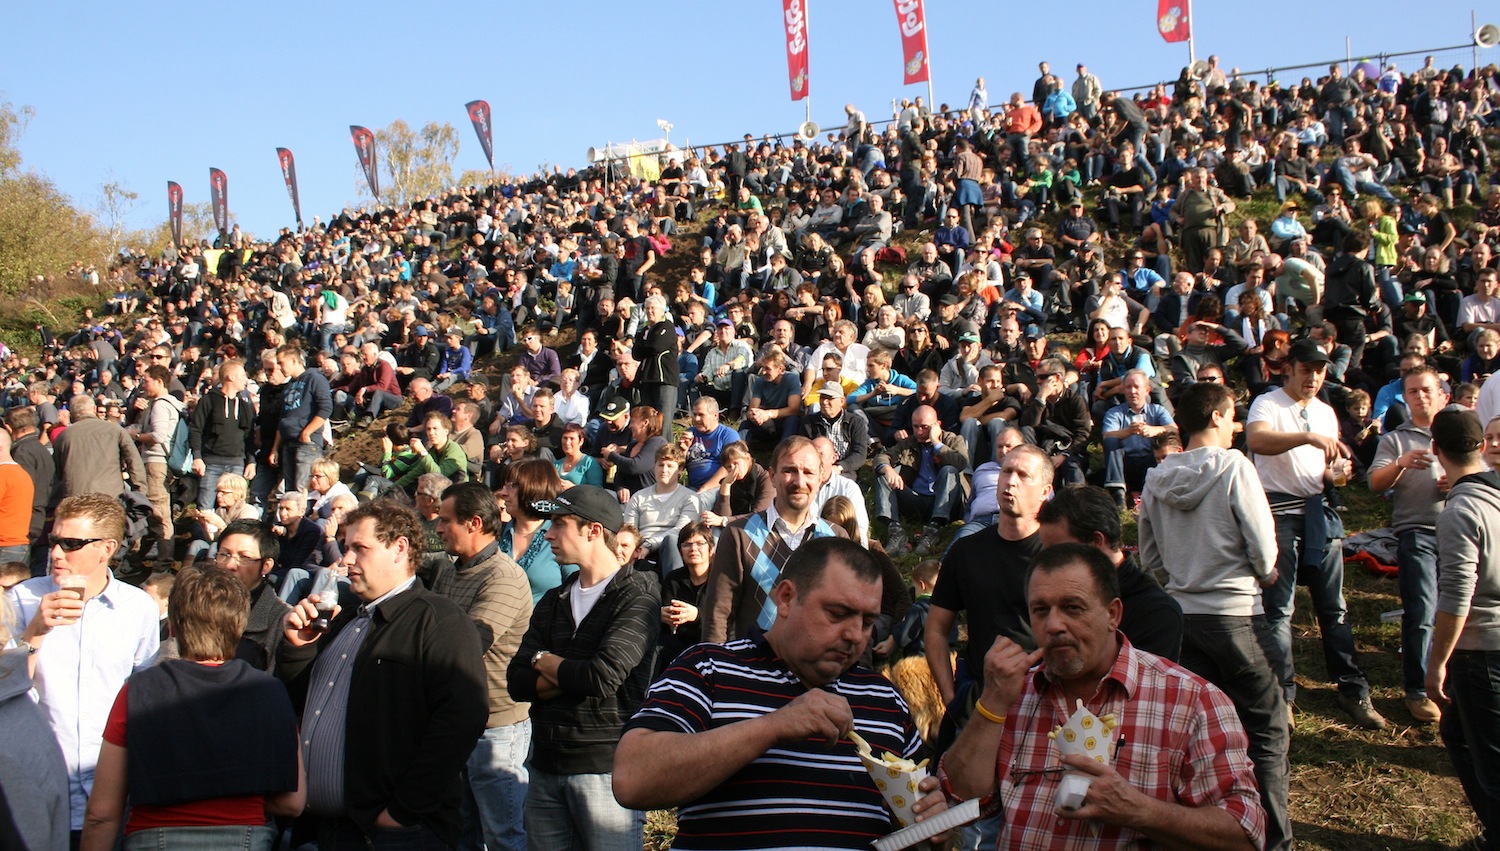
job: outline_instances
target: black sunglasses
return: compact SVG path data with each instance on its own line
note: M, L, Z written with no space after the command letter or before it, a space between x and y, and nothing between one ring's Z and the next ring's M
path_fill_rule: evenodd
M104 538L83 538L61 537L54 535L49 535L49 545L59 547L66 552L75 552L90 544L107 540L109 540Z

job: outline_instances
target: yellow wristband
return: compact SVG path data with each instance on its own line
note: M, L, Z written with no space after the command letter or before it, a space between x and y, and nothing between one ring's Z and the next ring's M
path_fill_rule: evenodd
M976 699L975 708L978 714L982 717L996 724L1003 725L1007 720L1007 716L994 714L983 705L981 700Z

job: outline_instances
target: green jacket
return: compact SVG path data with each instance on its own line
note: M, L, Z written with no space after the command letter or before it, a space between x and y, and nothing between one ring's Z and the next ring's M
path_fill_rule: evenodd
M429 448L427 454L421 456L412 466L395 484L405 489L414 486L421 475L428 473L440 473L456 483L467 482L468 459L463 449L455 440L449 439L440 451Z

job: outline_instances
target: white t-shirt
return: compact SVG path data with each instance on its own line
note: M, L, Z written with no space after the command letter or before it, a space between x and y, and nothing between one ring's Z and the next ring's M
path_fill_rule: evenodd
M610 576L588 588L584 588L581 581L574 584L569 592L569 601L574 621L575 627L581 623L593 609L614 576Z
M1253 455L1253 461L1265 491L1308 497L1322 490L1328 463L1323 451L1314 445L1302 445L1277 455ZM1252 404L1248 414L1247 425L1266 421L1274 431L1292 433L1309 431L1337 438L1339 434L1337 418L1332 407L1314 397L1305 407L1307 418L1303 417L1304 406L1295 401L1283 387L1260 395Z
M1500 298L1491 298L1483 301L1476 295L1468 295L1461 300L1458 316L1458 323L1462 325L1470 323L1495 323L1500 322Z

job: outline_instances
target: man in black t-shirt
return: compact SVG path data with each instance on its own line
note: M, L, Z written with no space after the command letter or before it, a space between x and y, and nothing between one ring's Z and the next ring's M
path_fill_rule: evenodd
M1053 467L1049 458L1036 446L1022 445L1008 453L1002 461L997 487L998 519L993 532L985 531L957 540L945 556L934 591L925 633L927 661L945 704L952 705L974 679L982 675L984 655L1001 635L1030 650L1035 649L1025 594L1025 574L1032 558L1042 549L1038 512L1052 491ZM950 636L959 612L965 612L968 628L968 643L959 661L957 676L950 660Z

